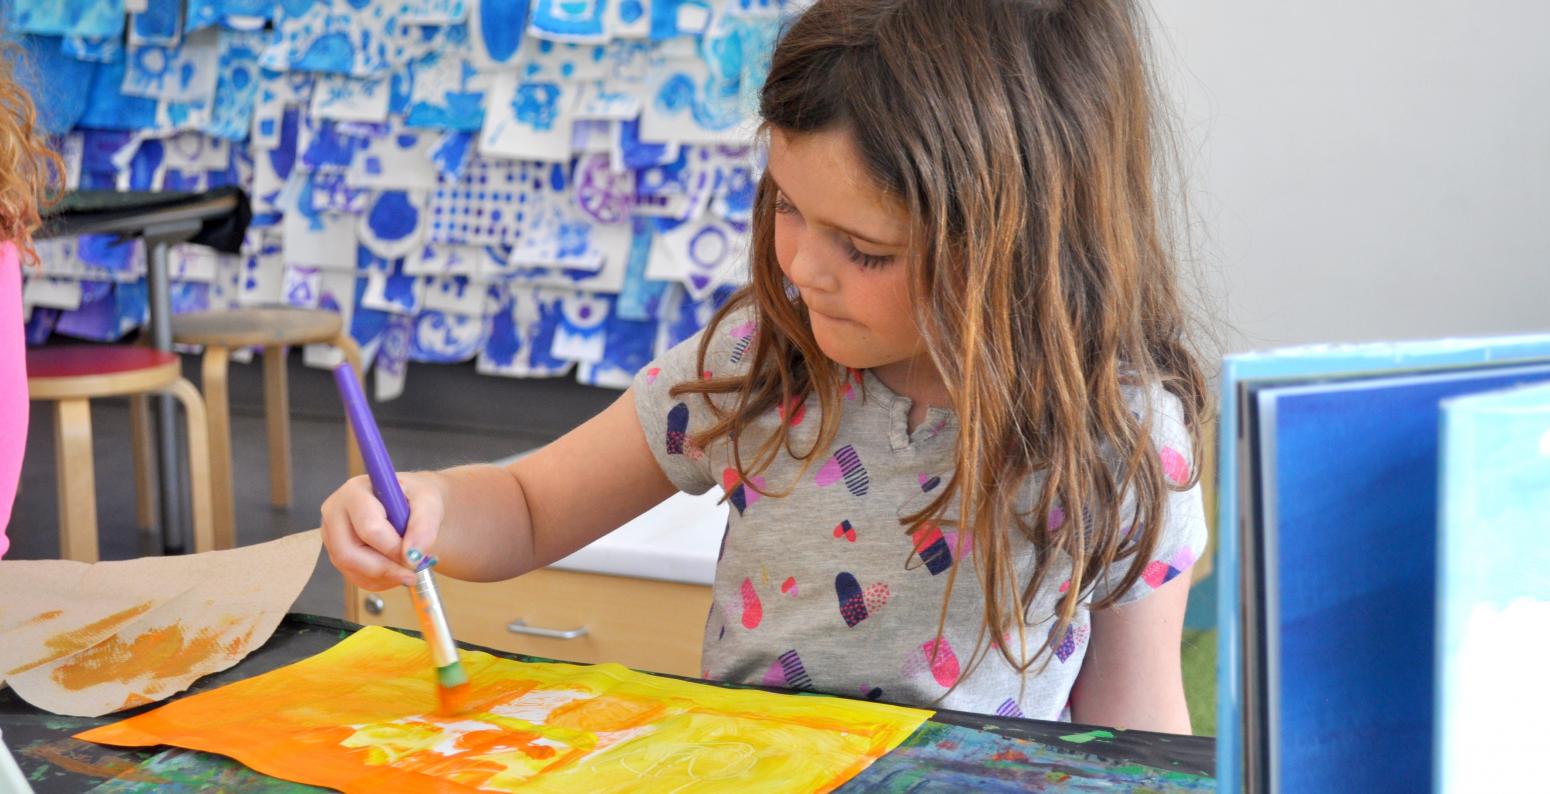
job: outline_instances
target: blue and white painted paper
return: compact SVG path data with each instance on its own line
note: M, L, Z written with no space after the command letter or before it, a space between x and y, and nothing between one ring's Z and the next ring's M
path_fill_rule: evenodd
M631 320L620 317L617 304L608 318L602 358L599 362L582 362L578 364L577 379L581 384L607 388L624 389L630 386L636 373L653 359L656 322Z
M9 0L5 27L16 32L49 35L66 35L105 38L118 38L123 34L126 20L124 0Z
M551 345L551 354L556 358L594 364L603 361L606 324L612 309L613 300L609 297L587 292L572 292L560 302L560 320Z
M229 29L251 31L261 29L265 22L273 18L277 4L271 0L188 0L186 30L192 31L218 24L222 24Z
M472 158L457 181L443 181L432 198L431 242L448 244L504 244L517 239L525 217L528 192L541 189L551 167L521 161Z
M414 41L406 25L399 20L408 4L402 0L363 2L356 0L293 0L281 4L277 10L275 41L262 57L263 66L280 71L292 70L377 78L410 58Z
M455 37L456 49L430 52L409 64L410 92L406 123L412 127L477 132L483 125L485 118L486 95L495 79L491 73L479 71L476 61L464 54L467 47L466 35Z
M611 0L534 0L529 23L529 33L535 37L548 40L589 43L604 43L608 41L611 33L607 18Z
M294 202L284 207L283 238L285 262L289 265L304 265L336 269L355 269L357 259L356 216L343 213L320 212L313 208L313 188L310 180L301 179L302 188L298 190Z
M715 173L709 166L709 152L702 147L682 146L677 158L671 163L641 169L637 176L633 214L646 217L686 220L703 214L711 199L711 194L715 181Z
M314 117L350 121L385 122L388 114L389 82L387 78L356 78L340 75L323 75L318 78L313 90L310 112Z
M395 124L387 133L367 140L352 160L348 178L351 185L365 188L434 190L438 184L438 173L431 154L438 143L439 135L425 130L414 130Z
M423 304L425 309L455 314L483 316L487 307L488 287L466 275L427 277L424 282Z
M470 0L408 0L401 18L406 23L424 25L448 25L464 22L468 17Z
M477 355L485 340L488 325L481 308L481 313L461 314L428 308L416 316L409 357L411 361L425 363L458 363L471 360Z
M403 258L422 248L428 229L428 194L424 191L386 190L377 193L366 211L360 217L357 233L360 244L379 256L391 259Z
M248 241L245 245L237 293L237 304L243 306L270 306L282 304L284 294L285 259L280 235L270 230L257 229L249 231Z
M514 74L502 73L495 80L489 91L489 101L479 142L480 151L487 156L517 159L562 162L569 161L571 149L571 128L578 91L574 84L548 81L520 81Z
M129 42L131 46L152 45L174 46L179 43L182 31L182 18L183 0L144 0L145 10L131 14L129 21Z
M474 62L490 67L514 64L520 52L530 8L530 0L470 0L469 21L470 47Z
M268 37L261 31L237 31L222 29L219 33L217 96L220 100L214 104L210 121L203 131L212 136L233 141L245 140L249 137L253 124L253 113L260 89L260 72L257 59Z
M647 272L649 278L682 282L693 300L704 300L719 287L740 283L746 280L749 240L748 225L707 214L694 221L686 222L656 235L656 248Z
M574 365L573 361L555 358L551 353L554 336L561 320L561 305L570 291L541 289L507 291L490 320L489 335L477 361L477 371L482 374L515 377L557 377L568 373Z
M115 37L64 36L61 42L61 50L63 54L78 60L100 63L109 63L123 60L123 43Z
M212 99L218 82L220 49L217 31L208 29L190 34L178 44L167 46L150 45L132 46L126 50L126 67L122 89L123 94L177 103L208 103Z
M394 270L387 272L374 270L366 273L366 288L361 298L361 305L366 308L397 314L413 316L422 309L427 278L414 276L402 272L402 260L396 260Z

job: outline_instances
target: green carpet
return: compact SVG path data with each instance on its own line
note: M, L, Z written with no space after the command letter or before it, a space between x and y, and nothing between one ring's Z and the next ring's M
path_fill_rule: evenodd
M1182 650L1182 673L1193 733L1198 736L1214 736L1216 732L1216 683L1217 631L1186 628L1183 633Z

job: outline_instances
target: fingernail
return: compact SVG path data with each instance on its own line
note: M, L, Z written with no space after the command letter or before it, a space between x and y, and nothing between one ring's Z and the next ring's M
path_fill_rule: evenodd
M433 556L428 560L426 567L429 568L436 566L440 560L437 557Z
M411 548L407 550L406 555L408 562L412 563L418 563L425 555L417 549Z

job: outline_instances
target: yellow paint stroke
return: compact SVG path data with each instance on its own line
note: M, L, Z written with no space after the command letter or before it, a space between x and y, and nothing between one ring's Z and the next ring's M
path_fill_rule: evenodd
M97 643L103 638L104 634L148 611L154 602L146 601L113 614L80 628L59 634L46 640L45 645L49 650L49 654L42 658L7 672L7 676L16 675L76 653Z
M177 701L122 722L81 733L81 739L131 747L165 744L228 755L268 775L349 792L435 792L487 790L617 792L720 791L734 784L740 793L832 790L899 744L931 714L927 711L828 697L784 695L690 683L638 673L614 664L588 666L524 663L467 651L461 658L471 682L467 712L457 716L438 716L433 669L424 642L381 628L368 626L324 653L285 668Z

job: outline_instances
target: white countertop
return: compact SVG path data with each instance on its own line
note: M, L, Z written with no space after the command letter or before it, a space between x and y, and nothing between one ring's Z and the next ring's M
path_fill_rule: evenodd
M722 497L721 489L713 488L701 496L678 493L621 527L571 555L552 564L551 568L707 585L713 584L717 558L727 521L728 507L717 503Z

